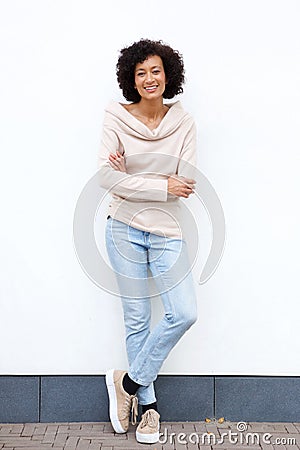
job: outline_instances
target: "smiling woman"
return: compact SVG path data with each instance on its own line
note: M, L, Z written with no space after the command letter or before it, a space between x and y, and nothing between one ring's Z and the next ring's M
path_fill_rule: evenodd
M110 417L114 430L118 433L127 433L131 409L134 424L137 416L137 398L142 407L142 418L136 430L136 440L145 443L156 443L159 437L159 418L153 381L157 378L158 372L171 350L197 319L197 304L185 238L182 236L180 199L188 198L194 191L193 169L196 164L196 130L194 120L182 107L179 101L165 104L164 99L170 99L183 91L184 69L182 58L179 53L160 41L141 40L122 50L117 65L118 82L128 103L124 104L112 102L106 108L100 157L100 185L110 191L113 197L108 209L108 217L106 229L106 247L111 264L116 274L123 308L129 370L110 370L106 375L110 406ZM164 318L150 331L151 307L148 280L148 267L158 288L165 312Z

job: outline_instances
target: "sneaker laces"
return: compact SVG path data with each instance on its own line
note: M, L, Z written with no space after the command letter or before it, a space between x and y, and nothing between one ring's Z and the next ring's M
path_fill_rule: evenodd
M140 425L141 428L148 426L151 428L156 428L158 423L158 419L159 415L158 414L154 409L149 409L151 410L147 410L142 416L142 419Z
M127 395L124 400L122 411L123 412L122 417L125 418L130 416L131 413L131 421L132 425L136 425L137 421L138 411L138 399L135 395L131 396Z
M131 399L131 421L132 425L136 425L137 421L138 411L138 400L137 396L133 396Z
M124 399L124 401L122 409L122 418L124 418L129 417L131 408L132 406L132 397L128 395L126 395Z

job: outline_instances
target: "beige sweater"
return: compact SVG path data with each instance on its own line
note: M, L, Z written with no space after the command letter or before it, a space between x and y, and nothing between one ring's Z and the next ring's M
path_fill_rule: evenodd
M99 159L99 168L100 186L109 190L112 195L107 214L118 220L138 229L174 238L184 238L181 228L182 214L182 204L186 199L175 196L167 192L167 177L173 174L193 178L194 170L196 163L196 129L194 121L190 115L182 109L181 102L168 103L169 109L158 127L152 131L123 107L120 103L111 102L105 110L102 138ZM108 162L109 153L116 153L117 150L124 154L127 173L114 170Z

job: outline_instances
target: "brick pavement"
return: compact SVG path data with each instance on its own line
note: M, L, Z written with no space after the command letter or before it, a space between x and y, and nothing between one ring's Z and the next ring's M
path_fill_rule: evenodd
M202 422L162 422L161 427L162 435L158 444L138 444L135 439L135 428L131 426L127 434L115 434L110 424L101 422L93 423L38 423L16 424L0 424L0 450L41 450L45 449L66 450L134 450L138 449L175 450L238 450L242 449L253 450L300 450L300 423L254 422L247 422L237 430L237 423L228 421L221 423L213 419L210 423Z

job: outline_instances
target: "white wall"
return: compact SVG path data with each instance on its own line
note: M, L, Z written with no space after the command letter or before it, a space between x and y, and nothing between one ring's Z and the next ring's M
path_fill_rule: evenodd
M299 1L250 0L154 1L150 3L115 0L111 2L59 0L7 0L0 3L1 56L0 61L1 181L1 281L0 374L99 374L111 367L126 367L124 336L120 303L117 298L102 291L90 281L79 265L73 245L72 226L74 209L79 195L87 181L95 174L104 107L110 99L122 99L115 78L115 65L119 49L142 37L161 39L183 52L186 67L187 85L181 101L197 122L199 134L199 167L215 188L224 208L227 237L225 251L218 270L206 284L197 286L200 318L174 350L164 365L162 373L187 374L235 374L300 375L299 312L300 289L298 280L300 244L299 181L300 70ZM200 256L195 269L195 279L209 252L211 229L205 210L200 208ZM100 210L94 232L101 248L103 242L103 214ZM156 301L154 308L154 320L158 319L161 309Z

